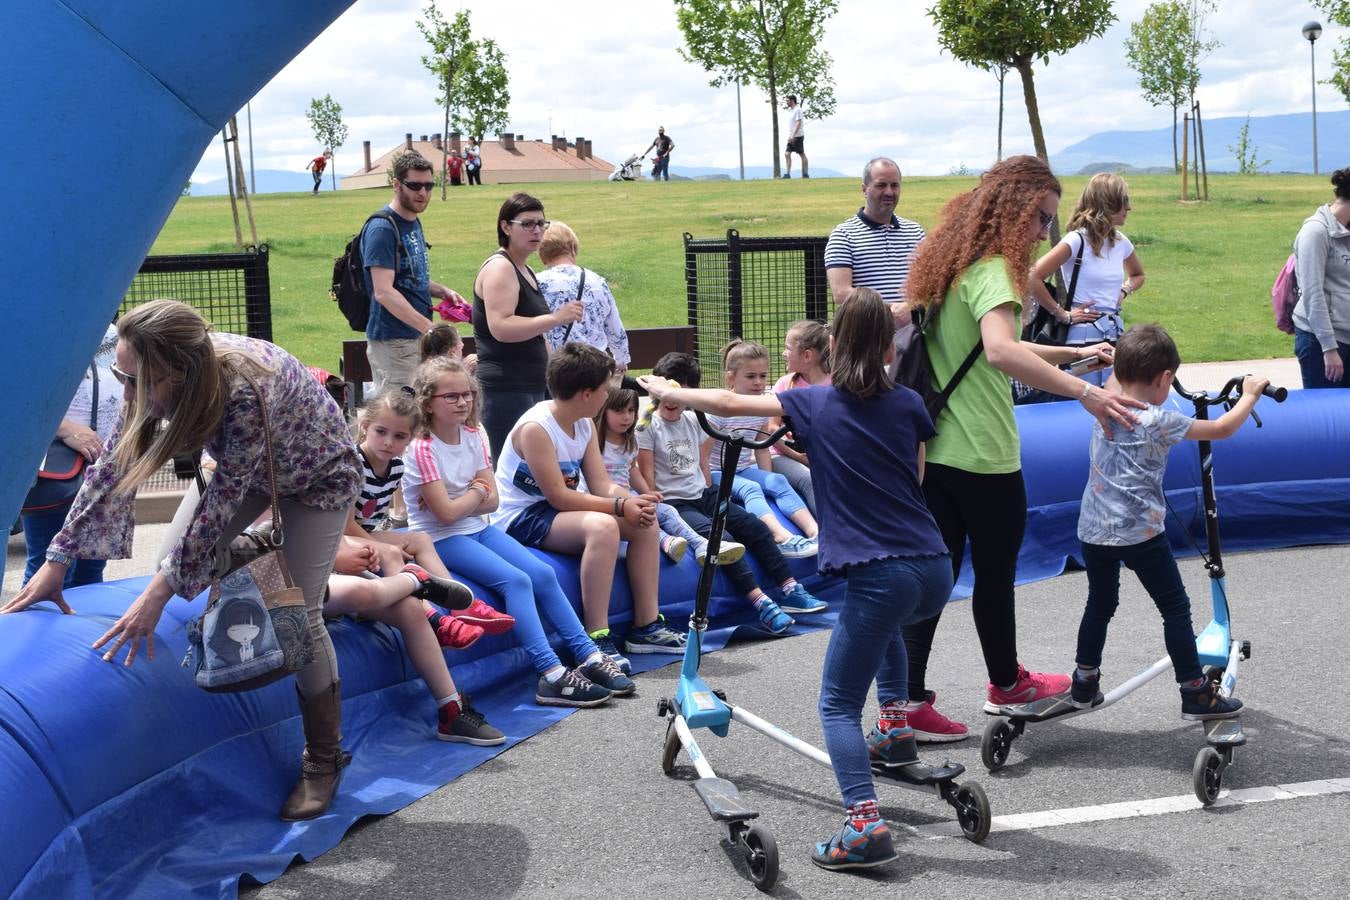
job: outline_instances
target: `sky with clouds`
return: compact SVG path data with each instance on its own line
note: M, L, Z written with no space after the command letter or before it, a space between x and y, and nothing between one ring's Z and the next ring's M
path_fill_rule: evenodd
M506 54L511 81L511 131L544 140L553 133L590 138L597 156L615 162L647 147L661 123L676 142L674 165L733 168L738 164L735 89L712 89L702 68L682 59L673 3L663 0L514 0L466 1L476 36L494 38ZM992 74L963 65L940 51L926 0L843 0L825 30L826 49L832 54L837 110L831 117L806 122L807 150L813 166L852 173L874 154L894 156L907 174L944 174L962 165L979 169L994 161L998 83ZM427 45L415 27L427 0L359 0L255 96L251 108L255 168L301 170L319 150L304 114L311 98L331 94L342 106L350 137L336 157L340 176L360 166L362 140L371 140L374 156L387 151L411 131L418 135L441 131L434 79L419 63ZM1220 0L1206 27L1222 46L1203 62L1199 100L1205 118L1306 111L1311 103L1309 46L1299 32L1304 21L1322 19L1325 31L1315 47L1319 78L1326 75L1343 30L1327 24L1310 3L1291 0ZM1170 125L1170 109L1149 107L1139 96L1135 74L1126 64L1123 47L1131 23L1142 16L1148 0L1116 0L1117 23L1103 36L1035 68L1041 116L1053 162L1054 152L1101 130L1152 130ZM771 165L770 113L766 95L746 87L741 96L746 165ZM1005 153L1032 151L1019 78L1011 72L1006 84ZM199 182L224 177L219 141L207 150L192 179ZM1347 108L1334 87L1318 85L1318 112ZM460 6L439 2L448 19Z

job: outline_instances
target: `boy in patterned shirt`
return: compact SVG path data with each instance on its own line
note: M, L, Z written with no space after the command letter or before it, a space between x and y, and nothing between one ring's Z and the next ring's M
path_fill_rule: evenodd
M1099 667L1109 623L1118 605L1120 564L1133 570L1163 616L1165 642L1180 687L1183 719L1201 720L1237 717L1243 705L1237 698L1223 697L1202 673L1190 616L1190 602L1165 534L1164 472L1170 448L1183 439L1212 441L1231 437L1248 417L1269 380L1247 376L1239 402L1216 421L1197 420L1164 406L1180 360L1176 346L1163 327L1150 324L1133 326L1115 347L1115 377L1123 393L1150 405L1140 411L1134 430L1116 429L1109 438L1099 423L1094 426L1090 447L1090 470L1081 505L1078 533L1088 580L1088 598L1079 630L1071 697L1075 707L1086 708L1101 702Z

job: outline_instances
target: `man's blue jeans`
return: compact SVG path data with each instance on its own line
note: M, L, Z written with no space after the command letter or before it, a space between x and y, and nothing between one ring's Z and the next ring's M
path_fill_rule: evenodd
M669 181L668 166L669 168L669 157L668 156L660 156L656 157L653 163L652 176L653 180L662 180L664 175L664 180Z

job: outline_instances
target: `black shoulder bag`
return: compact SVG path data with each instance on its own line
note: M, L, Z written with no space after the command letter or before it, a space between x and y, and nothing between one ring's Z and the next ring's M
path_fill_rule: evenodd
M1070 322L1061 320L1052 312L1039 304L1036 313L1032 320L1023 330L1021 339L1024 341L1053 346L1064 346L1067 342L1068 331L1071 326ZM1066 295L1060 307L1066 311L1071 309L1082 261L1084 249L1087 243L1086 235L1080 234L1080 246L1077 252ZM1052 282L1046 281L1045 286L1050 295L1058 301L1057 290Z

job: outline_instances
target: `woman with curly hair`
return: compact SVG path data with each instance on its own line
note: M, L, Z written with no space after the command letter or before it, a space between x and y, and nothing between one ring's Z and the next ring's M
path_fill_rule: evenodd
M906 285L909 299L928 313L927 347L937 385L945 385L979 340L984 349L935 421L938 435L928 443L924 493L958 573L966 540L970 539L975 581L971 605L989 677L987 710L1064 693L1071 689L1069 676L1028 672L1017 660L1013 575L1025 526L1027 502L1020 466L1020 446L1010 390L1010 377L1046 392L1079 400L1109 433L1115 424L1130 428L1134 421L1126 406L1141 404L1076 378L1056 365L1095 357L1099 366L1111 363L1111 347L1104 343L1077 348L1040 346L1019 341L1020 313L1033 248L1044 239L1056 214L1063 189L1044 161L1032 156L1013 156L990 168L974 190L955 197L943 210L941 223L919 247ZM935 694L926 690L925 671L939 615L903 627L910 662L909 721L921 742L961 741L969 729L934 709Z

